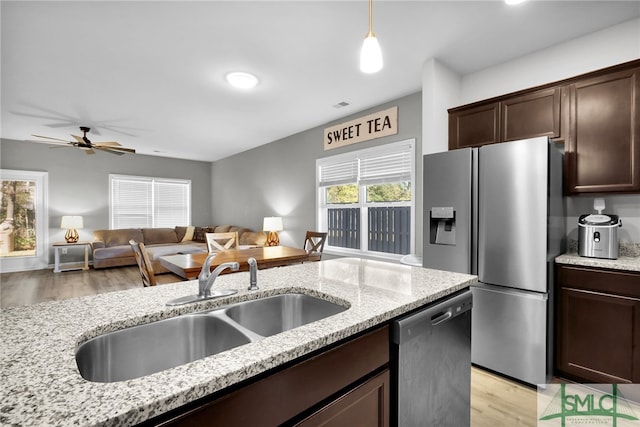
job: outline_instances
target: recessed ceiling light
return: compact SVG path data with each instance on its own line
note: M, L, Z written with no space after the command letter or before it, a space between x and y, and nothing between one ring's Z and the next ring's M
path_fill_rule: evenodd
M248 89L252 88L258 84L258 78L254 75L249 73L243 72L229 72L225 77L228 83L234 87L242 89Z

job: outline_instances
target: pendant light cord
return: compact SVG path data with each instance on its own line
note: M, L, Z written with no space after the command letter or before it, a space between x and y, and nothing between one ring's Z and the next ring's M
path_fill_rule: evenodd
M367 35L367 37L371 36L375 36L375 35L372 30L372 6L373 0L369 0L369 31Z

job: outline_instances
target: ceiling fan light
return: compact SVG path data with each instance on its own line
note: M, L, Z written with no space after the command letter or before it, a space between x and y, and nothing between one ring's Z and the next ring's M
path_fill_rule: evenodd
M383 61L381 49L377 39L374 33L370 32L365 39L361 49L360 60L360 70L364 73L374 73L380 71L383 66Z
M228 83L232 86L241 89L250 89L256 86L258 82L258 78L252 74L244 72L229 72L225 77Z

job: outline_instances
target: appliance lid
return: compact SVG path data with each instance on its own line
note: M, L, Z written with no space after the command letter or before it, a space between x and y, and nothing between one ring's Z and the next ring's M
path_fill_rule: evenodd
M580 216L578 221L579 225L609 226L614 225L614 226L619 224L619 219L617 215L595 214L586 214Z

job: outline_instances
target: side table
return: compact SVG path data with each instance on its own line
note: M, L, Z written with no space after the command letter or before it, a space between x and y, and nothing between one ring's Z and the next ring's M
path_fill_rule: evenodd
M89 266L88 262L89 256L89 249L92 244L88 241L79 241L74 243L60 242L53 243L55 261L53 273L58 273L63 271L80 270L89 270ZM63 248L75 247L73 246L84 246L84 266L80 263L75 263L65 266L65 268L60 268L60 250Z

